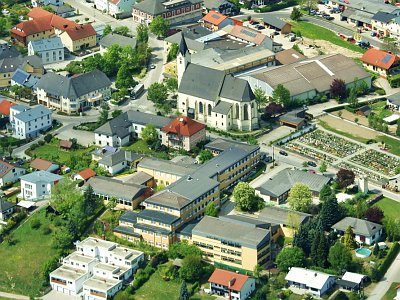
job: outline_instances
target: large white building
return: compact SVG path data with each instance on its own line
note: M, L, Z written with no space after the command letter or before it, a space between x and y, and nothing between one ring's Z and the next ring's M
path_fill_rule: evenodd
M64 61L64 46L62 42L60 37L54 37L46 39L38 40L33 40L28 43L28 55L36 55L41 57L43 64L48 64L57 62Z
M50 283L53 290L61 292L68 295L79 296L84 299L92 300L109 299L122 289L123 282L127 281L139 267L140 262L144 260L144 256L143 252L121 247L116 243L111 242L91 237L88 238L76 244L76 251L63 259L62 266L50 273Z
M131 15L133 6L136 2L135 0L94 0L94 4L97 9L112 16L116 18L120 18L127 17Z
M23 199L42 199L50 195L52 187L64 178L62 176L45 171L36 171L31 173L24 175L20 177L21 185L21 195Z
M12 133L13 137L20 139L34 138L52 126L52 111L42 105L38 105L34 107L30 107L21 104L10 107L10 116L9 120L11 125Z

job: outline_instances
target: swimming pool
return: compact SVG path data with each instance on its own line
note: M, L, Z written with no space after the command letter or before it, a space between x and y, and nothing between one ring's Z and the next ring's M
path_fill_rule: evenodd
M372 252L370 249L366 248L362 248L364 247L360 248L356 250L355 251L357 257L362 258L366 258L370 256Z

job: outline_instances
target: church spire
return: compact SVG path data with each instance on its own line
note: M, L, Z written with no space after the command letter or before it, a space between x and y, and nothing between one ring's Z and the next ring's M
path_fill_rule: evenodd
M185 56L187 52L189 52L184 36L183 32L181 32L181 40L179 46L179 53L183 56Z

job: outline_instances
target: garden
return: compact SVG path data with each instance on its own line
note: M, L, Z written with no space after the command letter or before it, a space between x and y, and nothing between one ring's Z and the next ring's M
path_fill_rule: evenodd
M370 149L362 153L358 154L349 160L353 162L385 175L388 176L394 176L397 172L400 165L400 159L396 157L371 149Z
M324 161L331 164L335 162L335 158L334 157L319 151L310 147L310 148L295 142L296 141L290 141L290 142L283 145L283 149L284 148L290 151L295 152L308 157L312 159L314 159L318 161Z

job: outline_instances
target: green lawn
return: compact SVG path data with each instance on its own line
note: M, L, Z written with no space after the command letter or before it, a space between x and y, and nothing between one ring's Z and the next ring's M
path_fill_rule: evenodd
M131 151L139 153L148 154L156 157L162 159L169 159L168 154L165 152L157 152L150 149L149 148L147 144L142 140L138 140L129 146L122 148L125 150Z
M325 40L334 44L341 47L345 48L361 53L365 53L365 50L355 45L341 39L337 34L330 30L311 23L305 22L299 21L301 22L292 22L292 32L301 32L301 35L307 38L318 40Z
M376 139L378 142L382 142L383 141L386 145L390 146L389 147L388 153L389 152L398 156L400 156L400 141L396 139L389 137L385 135L383 135L376 138Z
M366 143L369 139L364 138L350 133L339 130L335 129L337 128L332 127L324 121L320 120L319 121L319 125L325 129L344 136L362 143Z
M386 102L387 101L379 101L381 102L374 103L370 105L370 106L374 113L378 115L380 118L384 118L389 116L393 114L392 113L390 110L386 109L385 110Z
M33 220L38 219L42 224L41 228L50 225L50 221L45 217L45 208L36 213L12 233L16 241L15 245L11 246L4 242L0 245L0 260L1 264L0 281L0 290L7 292L33 296L38 296L42 282L40 277L43 264L53 257L56 253L51 244L52 240L51 235L44 235L41 229L36 230L31 228L31 224Z
M393 282L387 292L381 300L393 300L396 295L397 291L396 289L396 285L397 287L400 283L396 282L394 284Z
M400 202L398 202L396 201L385 197L377 202L372 206L376 206L380 208L381 208L384 213L384 215L393 218L400 218Z

